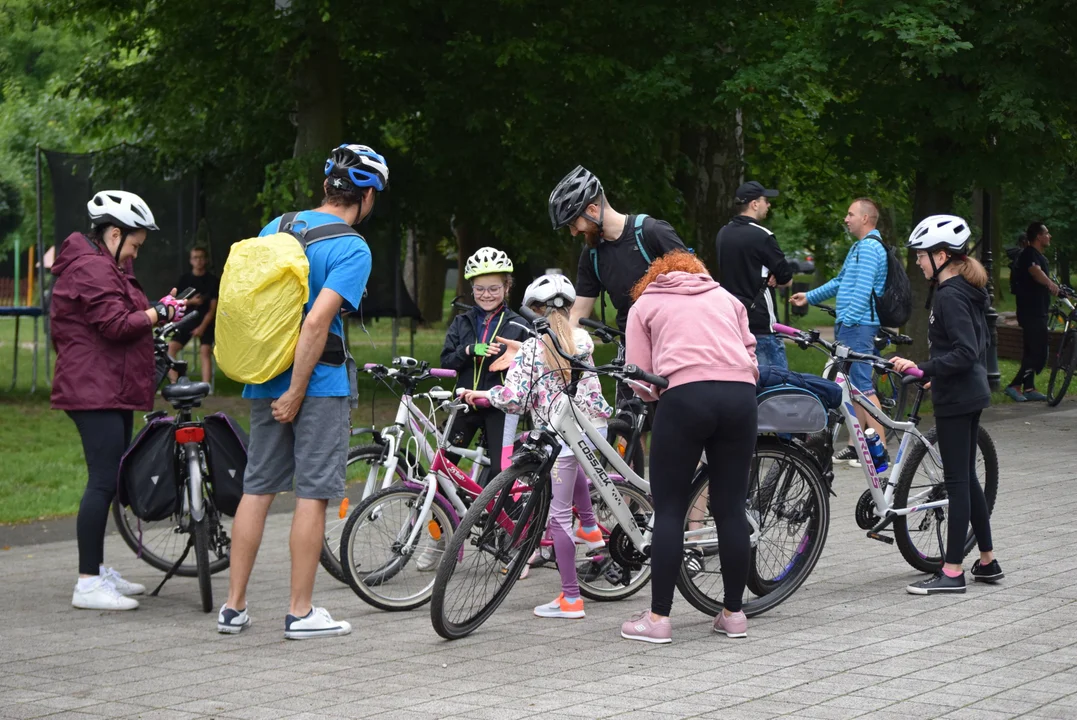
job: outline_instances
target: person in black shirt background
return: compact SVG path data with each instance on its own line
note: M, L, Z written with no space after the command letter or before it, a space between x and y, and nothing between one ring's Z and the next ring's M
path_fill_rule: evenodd
M601 294L606 292L617 311L616 324L623 332L626 328L628 312L633 303L630 294L633 287L647 272L653 260L673 250L687 250L682 240L669 223L643 215L625 215L610 207L599 179L582 166L578 166L559 182L550 195L547 206L554 231L567 226L572 236L583 235L585 246L580 256L575 285L577 296L571 311L571 322L576 327L580 318L590 317ZM618 400L632 397L632 392L623 383L617 383ZM601 318L605 323L603 305Z
M191 272L183 274L175 286L180 289L194 288L195 292L187 301L187 307L198 311L202 317L200 324L189 332L180 332L173 336L168 348L169 355L173 357L194 337L200 338L200 364L202 380L207 383L211 382L213 369L212 358L214 339L214 320L219 288L219 279L208 270L208 254L204 247L194 247L190 253ZM176 381L176 375L174 371L170 375L172 381Z
M1012 272L1011 286L1017 302L1017 321L1022 330L1023 341L1022 364L1013 380L1005 390L1006 395L1017 402L1034 401L1046 401L1047 397L1035 389L1035 376L1045 368L1048 354L1048 318L1051 296L1059 294L1059 287L1050 279L1050 266L1043 252L1051 243L1051 235L1043 222L1032 222L1026 231L1027 244L1017 257Z
M793 271L771 231L759 224L765 219L771 204L769 199L778 196L778 190L767 189L758 182L751 181L739 186L735 198L737 215L719 231L716 242L719 283L740 300L748 310L749 328L757 340L756 353L759 366L771 365L788 369L784 346L781 340L774 336L772 326L777 321L774 287L784 287L792 282Z

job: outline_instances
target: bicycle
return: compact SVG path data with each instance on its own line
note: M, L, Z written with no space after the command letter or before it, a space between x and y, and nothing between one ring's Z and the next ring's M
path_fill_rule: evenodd
M479 481L489 462L482 444L474 450L453 446L447 433L438 431L433 421L416 406L408 391L402 397L396 425L387 429L387 446L392 453L406 422L413 429L410 442L416 442L418 453L408 452L405 459L409 464L404 480L370 495L351 512L342 529L339 550L342 570L348 584L360 598L378 609L394 611L415 609L428 601L433 580L419 581L414 573L430 573L440 559L444 539L451 533L472 499L483 491ZM434 373L455 373L450 370L429 370L424 363L418 363L411 373L369 364L367 370L387 377L404 375L404 383L410 387ZM453 400L450 391L435 390L427 394L442 401L437 410L449 410L446 427L451 427L457 413L468 406ZM469 476L450 459L450 453L471 460L472 470ZM416 470L419 466L407 458L426 459L430 469L419 479ZM417 554L412 573L405 570ZM428 434L436 438L436 449L430 445Z
M649 483L639 477L572 401L583 373L605 374L623 381L641 381L665 388L667 381L630 365L591 366L557 349L571 363L572 377L564 392L552 403L546 427L530 431L513 455L511 466L494 478L465 514L450 540L438 568L431 605L431 621L436 632L445 639L459 639L481 626L496 610L520 577L520 572L544 533L551 495L550 471L563 442L572 450L604 506L611 525L605 549L616 564L633 572L623 596L631 595L649 581L649 556L653 518L649 500ZM714 615L722 610L720 580L708 591L696 580L708 578L705 559L717 553L717 534L705 506L708 481L706 465L701 465L693 480L691 500L685 520L685 552L676 583L682 594L698 610ZM825 536L817 541L814 533L798 545L807 550L808 563L792 568L782 584L761 597L749 598L743 609L751 617L774 607L795 592L820 554ZM818 507L826 503L825 491L817 483L813 497L785 505L798 523L810 523L819 516ZM753 549L764 540L759 511L746 506ZM521 312L533 323L537 332L549 333L548 322L524 308ZM621 476L616 480L606 471L604 461ZM581 594L588 596L581 576ZM762 439L764 447L771 448L770 440Z
M921 434L919 411L926 388L918 381L923 374L915 368L906 372L905 384L916 383L916 392L907 422L891 419L849 384L848 371L853 362L867 362L880 371L893 372L893 366L884 358L855 352L841 344L820 339L818 331L805 332L776 323L773 330L791 339L802 349L812 347L826 352L835 370L835 380L843 390L839 416L833 417L826 432L805 442L796 438L786 446L791 455L811 459L813 468L831 485L833 445L840 426L844 423L855 440L867 487L856 505L855 520L868 538L897 545L904 559L917 570L927 573L937 572L943 564L947 499L941 457L936 446L937 436L934 428ZM891 466L881 471L877 470L853 406L859 406L887 430L901 433L901 441ZM990 515L993 509L998 489L998 460L995 446L987 430L980 425L977 441L978 454L977 474L982 481ZM975 536L970 529L963 552L967 555L975 545ZM893 535L883 535L892 525Z
M167 337L194 326L199 314L194 310L177 323L169 323L154 332L154 346L158 387L171 369L179 373L178 381L161 389L162 396L178 411L172 423L176 443L175 458L181 503L180 512L160 522L141 522L116 500L112 507L113 518L120 535L131 549L146 563L167 574L151 595L156 596L168 580L175 575L198 578L202 610L207 613L213 611L212 576L228 568L230 561L230 539L224 518L213 504L212 479L206 463L205 429L201 421L194 420L192 412L210 392L209 383L191 382L187 377L187 362L168 357ZM159 411L146 415L147 422L164 417L166 413ZM188 536L180 552L176 540L183 535ZM194 563L185 562L193 547Z
M1072 288L1061 286L1057 301L1051 308L1051 315L1058 320L1062 334L1052 366L1047 389L1047 404L1051 407L1057 406L1065 396L1077 366L1077 309L1073 301L1077 296Z
M453 394L436 386L425 393L415 393L420 384L432 379L453 379L457 374L451 369L429 368L429 364L402 355L392 360L392 368L368 362L362 369L386 385L390 380L401 386L400 402L393 423L379 431L375 428L356 428L351 431L352 437L372 434L372 442L350 448L347 463L345 496L338 502L327 505L325 532L320 560L322 567L339 582L350 585L339 556L343 531L351 510L370 498L376 491L383 490L394 483L421 480L426 474L422 464L430 465L436 457L428 437L435 437L435 445L443 439L435 418L435 402L443 407ZM489 464L482 435L476 450L447 446L449 451L472 462L470 479L481 484L481 473ZM419 406L425 402L430 402L430 412L426 413ZM451 423L444 425L446 433Z
M897 419L904 417L908 396L907 386L903 384L901 374L891 370L885 370L873 367L872 384L881 406L890 418ZM874 340L875 354L885 358L896 354L883 355L884 351L891 346L904 345L912 345L913 338L884 327L879 327ZM817 304L813 306L823 310L836 319L837 315L835 307L824 304Z

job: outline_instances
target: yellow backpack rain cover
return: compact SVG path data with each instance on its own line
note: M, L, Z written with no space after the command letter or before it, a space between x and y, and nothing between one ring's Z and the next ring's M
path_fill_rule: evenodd
M302 245L293 234L279 233L242 240L232 246L221 277L216 317L214 356L219 367L229 378L246 384L259 384L279 375L292 365L302 323L304 308L309 296L309 264Z

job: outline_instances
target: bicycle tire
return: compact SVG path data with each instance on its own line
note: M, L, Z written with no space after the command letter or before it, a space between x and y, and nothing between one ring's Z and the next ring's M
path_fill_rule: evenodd
M1051 371L1047 390L1048 406L1053 407L1057 406L1065 396L1077 366L1077 333L1071 330L1065 333L1060 344L1056 362Z
M208 507L207 511L202 520L192 520L192 531L194 538L194 551L201 602L203 612L208 613L213 610L213 596L211 575L209 569L209 518Z
M789 531L794 525L804 529L801 539L792 544L791 560L778 562L783 568L778 582L772 581L764 594L758 594L746 586L742 609L746 616L753 617L772 609L790 597L806 580L818 562L826 542L830 519L829 495L816 463L805 451L774 438L760 437L755 451L745 512L755 512L760 528L760 535L750 557L749 576L754 572L758 578L767 575L759 570L760 555L771 556L770 548L784 536L795 537ZM720 581L713 590L701 588L696 579L716 573L706 566L716 555L700 553L700 557L692 557L686 552L677 577L677 586L683 597L698 610L712 616L722 611L725 603L717 597L723 594ZM759 498L761 469L764 460L780 465L788 464L804 482L796 502L781 508L757 506L753 508L752 503L773 505L773 501ZM686 526L691 518L691 514L708 485L707 471L701 466L694 479ZM768 521L768 513L780 510L794 521L786 525ZM706 515L713 523L713 518L707 506Z
M322 548L319 560L322 567L334 578L345 585L349 585L349 581L342 567L338 553L341 547L342 533L349 513L349 506L340 511L340 503L330 502L327 506L327 514ZM349 468L358 463L377 458L380 462L385 446L376 444L355 446L349 449L346 467ZM408 480L408 457L399 451L397 457L396 482ZM351 486L351 492L361 498L365 486L365 482L354 482ZM332 517L335 503L339 519ZM350 497L347 479L345 499ZM422 469L417 466L417 471Z
M925 573L934 573L942 567L944 548L936 545L937 554L929 555L917 543L910 532L910 516L898 516L893 523L895 539L903 558L914 568ZM999 478L997 452L993 441L986 429L981 425L978 432L977 446L985 468L979 473L990 516L997 496ZM910 489L925 486L913 485L917 468L930 456L924 443L917 443L910 451L909 458L903 469L894 493L893 504L896 509L908 507ZM931 518L936 520L935 537L945 538L946 532L941 525L948 518L947 507L928 509L921 521L914 526L917 533L924 531ZM933 484L923 495L916 498L917 503L939 500L946 497L943 469L938 466L938 482ZM968 554L976 544L975 534L969 528L962 558ZM924 438L933 445L937 442L937 430L933 428L924 434Z
M342 566L350 587L363 600L374 607L388 611L403 611L415 609L430 601L435 575L422 569L415 556L423 551L418 544L408 556L401 554L397 546L406 539L415 523L421 520L418 516L426 494L426 488L397 485L387 488L373 495L353 510L346 523L341 537L340 556L343 560ZM408 510L406 521L397 532L391 535L386 530L374 531L390 537L387 560L381 553L387 552L382 539L382 551L374 554L372 562L356 564L356 556L364 523L369 519L372 523L385 516L395 499L403 500ZM456 525L455 514L441 495L435 495L427 522L427 531L436 544L447 545ZM422 587L410 582L410 577L400 573L411 569L424 574L428 579ZM408 594L402 596L388 594L399 588ZM391 531L395 524L390 518L387 530ZM365 572L364 566L373 568Z
M540 469L538 462L511 467L496 476L472 504L454 533L438 568L431 600L431 622L438 635L448 640L459 639L473 632L493 614L517 581L522 570L544 533L550 500L550 481L548 472L542 477L537 476ZM467 593L448 586L454 578L461 579L464 574L479 576L484 590L494 581L495 587L491 597L469 605L464 617L457 617L457 605L466 601ZM473 572L461 568L472 559L493 561ZM512 522L512 532L508 531L498 520L503 510ZM517 482L530 489L522 493L512 491L519 486Z
M636 571L615 561L606 549L591 557L575 558L580 594L589 599L599 601L614 601L624 599L636 594L650 582L651 567L648 559ZM650 497L627 482L614 480L617 489L635 517L638 527L645 528L654 511ZM615 522L611 516L601 495L592 487L590 494L596 517L603 532L603 536L608 545ZM603 517L609 517L611 521L605 521ZM581 551L586 546L578 546Z
M112 517L118 533L131 550L139 555L141 559L152 567L163 572L169 572L186 546L190 520L190 516L178 517L174 516L158 522L139 522L127 508L122 507L117 498L112 505ZM189 556L174 574L183 577L197 577L198 569L193 558ZM230 556L215 554L215 558L208 564L210 573L215 574L227 569L230 563ZM224 533L230 535L228 529L224 527L224 519L217 516Z
M626 463L642 479L645 475L646 460L642 437L637 437L635 443L631 443L635 428L628 422L621 419L614 419L609 421L607 428L607 441L623 459L627 456L630 460ZM610 470L610 465L602 456L598 455L600 461L605 469Z

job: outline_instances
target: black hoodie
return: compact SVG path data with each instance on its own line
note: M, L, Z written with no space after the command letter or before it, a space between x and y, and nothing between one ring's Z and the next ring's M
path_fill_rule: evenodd
M937 288L929 321L929 360L918 366L932 381L932 397L936 417L944 417L965 414L984 409L990 405L990 392L986 369L986 355L988 335L985 313L988 303L988 295L984 289L975 287L959 275L942 282Z

